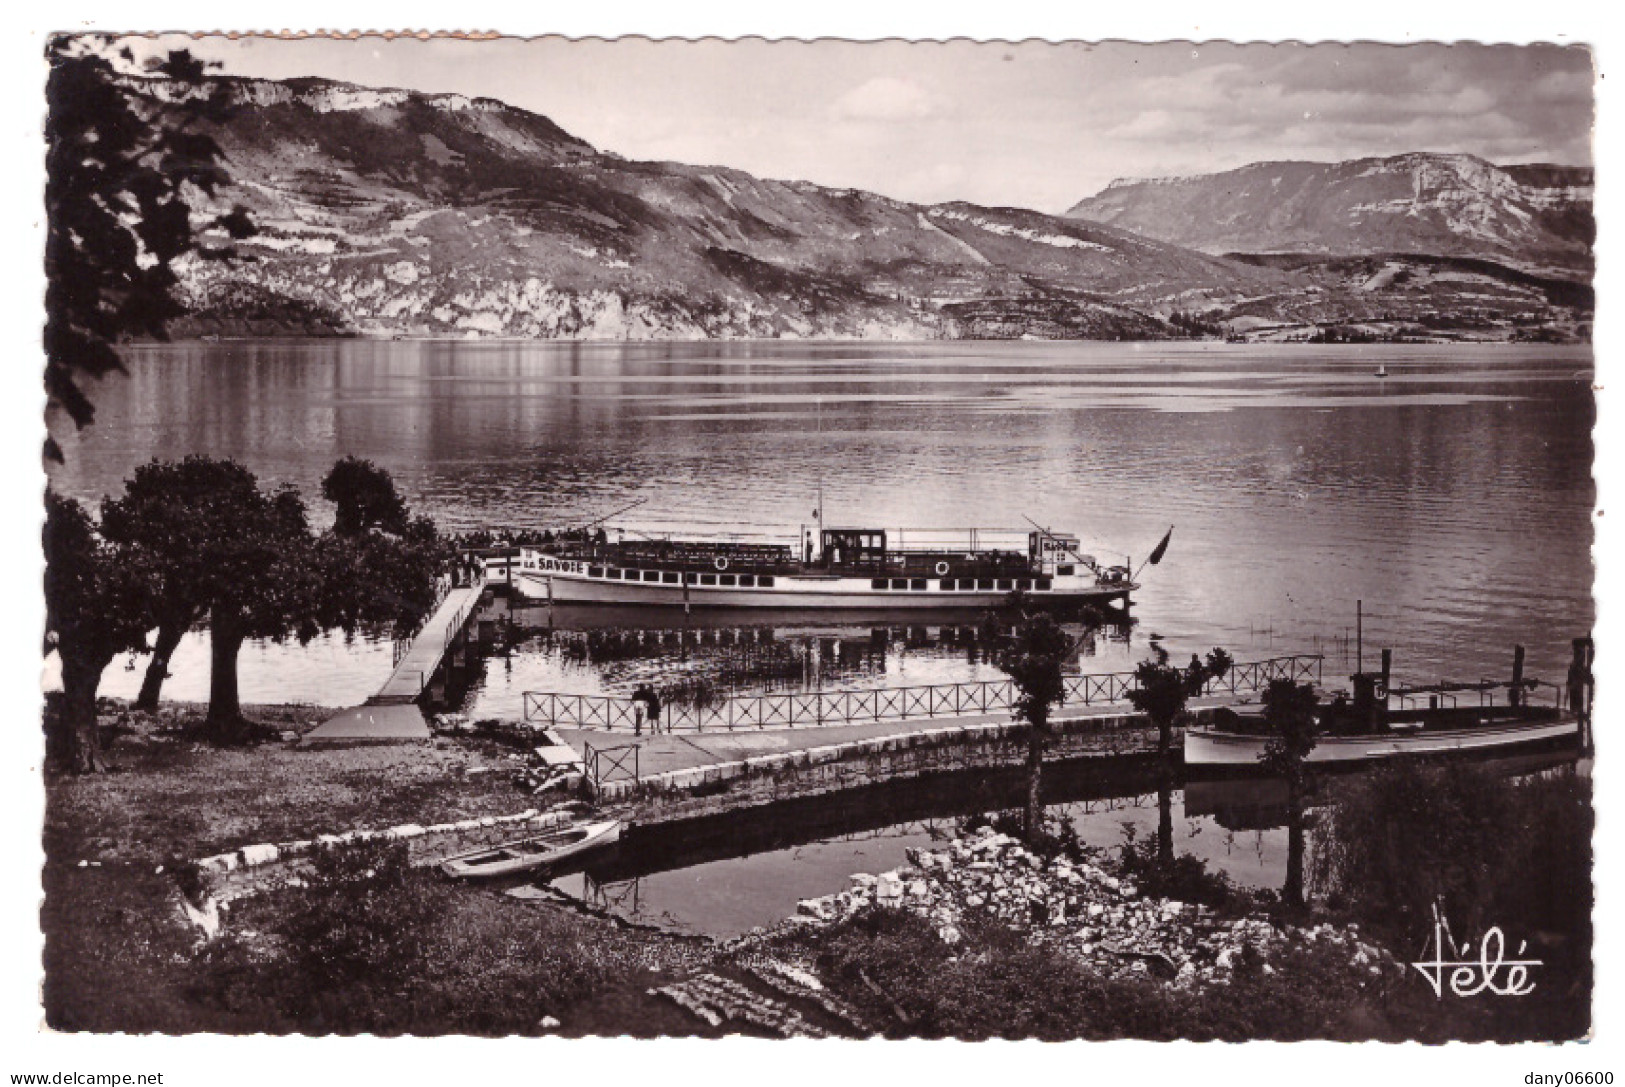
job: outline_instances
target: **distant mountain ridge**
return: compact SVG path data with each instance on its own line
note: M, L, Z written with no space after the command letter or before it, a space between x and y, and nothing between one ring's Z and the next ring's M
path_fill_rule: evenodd
M1344 256L1397 252L1493 259L1513 266L1589 278L1595 230L1592 206L1594 178L1592 168L1539 164L1502 167L1465 154L1414 153L1337 162L1262 162L1215 174L1159 179L1120 179L1068 209L1066 218L1102 223L1210 253L1310 253Z
M180 335L336 334L600 339L829 337L1158 339L1226 335L1306 337L1325 325L1377 320L1422 334L1418 315L1470 290L1482 311L1471 335L1505 339L1535 330L1564 339L1581 335L1590 315L1551 300L1539 284L1416 273L1404 277L1236 260L1095 222L961 203L918 205L872 193L756 177L735 169L633 161L594 148L544 117L491 99L365 87L315 78L275 81L220 76L203 89L228 95L239 109L213 132L232 182L199 212L243 203L261 228L236 261L187 260L180 269L192 314L174 330ZM125 86L155 102L201 89L134 77Z

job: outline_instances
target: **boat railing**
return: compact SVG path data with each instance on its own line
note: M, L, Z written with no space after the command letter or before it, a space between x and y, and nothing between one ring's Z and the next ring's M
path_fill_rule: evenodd
M531 725L632 733L760 730L856 724L882 721L1003 714L1013 711L1018 693L1010 680L996 680L953 684L736 696L702 705L679 703L663 705L657 722L648 721L644 702L621 697L547 692L524 692L523 719ZM1233 665L1229 673L1205 685L1203 695L1261 693L1273 680L1318 681L1323 659L1317 655L1296 655ZM1138 686L1136 672L1078 674L1065 677L1062 707L1123 705Z

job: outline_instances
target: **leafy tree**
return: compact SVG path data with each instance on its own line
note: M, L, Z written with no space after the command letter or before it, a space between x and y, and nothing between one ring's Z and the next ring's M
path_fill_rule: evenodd
M1165 866L1173 863L1172 807L1173 769L1172 732L1192 696L1201 694L1207 682L1225 674L1233 663L1230 655L1221 648L1211 649L1205 661L1193 656L1187 668L1181 669L1169 664L1167 650L1155 644L1153 658L1139 663L1135 671L1135 686L1126 694L1129 702L1158 728L1159 790L1159 821L1157 845L1157 862Z
M997 667L1009 675L1016 690L1014 717L1029 725L1027 760L1027 795L1023 828L1028 841L1035 841L1043 834L1042 781L1042 763L1044 750L1053 734L1049 719L1053 709L1063 701L1065 692L1062 665L1074 648L1073 641L1051 616L1042 612L1024 614L1013 635L995 634L992 658Z
M109 35L57 35L48 41L47 121L45 385L49 403L57 405L81 428L93 422L94 410L79 381L124 370L114 345L130 335L166 339L166 323L181 313L173 264L188 252L209 260L235 256L230 245L202 241L201 234L218 230L234 240L251 236L256 229L244 209L194 219L187 196L212 197L225 178L218 144L194 126L228 120L233 107L207 85L204 64L185 50L172 52L152 66L170 85L162 97L140 95L114 65L133 61L128 49L113 51ZM61 450L47 438L46 456L60 461Z
M1306 803L1310 784L1307 758L1318 742L1318 726L1315 714L1318 697L1310 685L1279 678L1271 682L1261 697L1268 734L1260 763L1269 772L1284 779L1288 787L1288 864L1282 896L1287 905L1301 908L1304 904L1304 870Z
M235 462L192 456L177 464L154 462L137 469L121 498L104 504L104 529L154 570L162 592L154 611L161 621L184 630L201 615L208 615L211 649L210 703L204 728L217 740L234 739L242 730L236 659L247 638L311 638L317 633L323 581L315 539L309 527L304 505L295 489L285 486L270 494L261 491L253 474Z
M335 529L323 535L317 546L323 586L318 618L323 627L352 631L364 628L387 628L399 636L413 632L435 604L435 578L443 566L447 549L433 522L421 516L407 520L398 536L375 531L346 536Z
M86 773L103 769L96 719L97 692L103 671L119 652L144 649L149 616L150 584L142 564L99 537L89 515L79 503L48 490L43 541L45 555L46 649L59 652L63 691L61 726L67 740L70 763L75 772Z
M156 579L154 611L157 628L152 654L136 704L138 709L156 711L170 659L186 631L206 617L212 602L206 575L212 559L211 542L229 537L235 530L235 517L256 487L253 475L235 462L193 456L175 464L155 461L137 468L120 498L104 501L102 515L103 531L111 540L144 557Z
M389 472L369 461L348 456L336 463L321 485L323 497L336 505L334 532L344 536L356 536L371 528L398 535L404 534L408 526L408 511L404 500L400 495Z

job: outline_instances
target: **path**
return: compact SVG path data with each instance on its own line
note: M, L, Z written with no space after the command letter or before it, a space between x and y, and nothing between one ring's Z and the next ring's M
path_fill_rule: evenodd
M435 611L426 622L377 694L368 700L368 704L376 706L414 702L423 692L448 648L461 631L469 616L469 610L483 588L482 581L471 585L450 590Z
M463 629L484 585L480 580L470 585L450 590L420 630L379 691L363 705L342 711L302 737L301 746L339 742L363 743L429 740L432 734L416 702L441 663L442 658Z
M618 753L637 746L637 772L640 779L668 772L733 763L759 755L782 754L870 739L971 726L1011 722L1010 712L995 712L990 714L880 721L851 725L710 732L664 733L639 737L620 732L552 727L547 730L583 758L588 744L596 751ZM1054 723L1130 715L1135 711L1127 705L1083 707L1071 712L1063 708L1052 717ZM1235 704L1242 700L1228 694L1191 700L1189 708L1193 710ZM631 775L631 761L614 776Z

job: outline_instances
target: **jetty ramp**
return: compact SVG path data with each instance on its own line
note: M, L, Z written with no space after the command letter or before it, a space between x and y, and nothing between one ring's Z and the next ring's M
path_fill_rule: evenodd
M470 585L450 589L413 639L397 651L393 670L377 693L360 706L348 709L325 721L301 740L302 746L336 742L387 742L431 739L431 731L416 703L444 658L463 633L485 584L477 579Z

